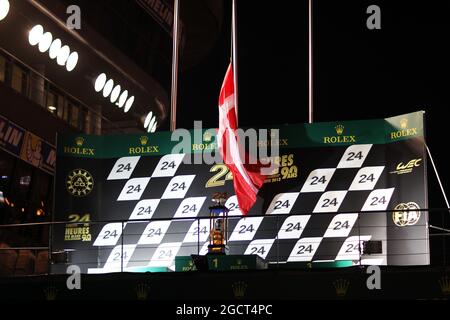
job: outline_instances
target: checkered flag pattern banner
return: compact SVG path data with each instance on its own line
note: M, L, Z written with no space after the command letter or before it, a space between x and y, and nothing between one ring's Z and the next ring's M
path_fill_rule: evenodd
M155 155L145 154L95 158L58 156L57 186L71 185L73 190L82 190L92 178L93 187L81 196L64 187L57 188L57 212L62 220L75 222L63 226L54 232L53 247L73 250L71 263L82 264L84 272L97 273L147 270L152 267L174 269L175 257L207 253L210 233L209 207L214 193L227 191L230 196L224 205L229 208L228 231L227 235L230 254L258 255L269 263L284 263L349 260L357 264L399 265L429 264L429 255L427 233L427 215L418 209L426 207L423 142L420 136L388 143L370 143L290 148L281 148L277 161L280 167L266 182L258 195L257 203L245 217L240 213L229 172L224 164L189 164L191 154L185 153ZM363 253L363 243L369 241L381 241L383 252L371 255ZM409 212L394 211L403 205ZM86 223L90 221L112 221L99 223Z

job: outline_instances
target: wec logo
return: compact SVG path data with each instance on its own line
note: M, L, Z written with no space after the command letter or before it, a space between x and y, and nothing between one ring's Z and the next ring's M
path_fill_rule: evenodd
M401 162L398 164L396 169L399 170L403 170L412 169L415 167L419 167L421 164L422 159L414 159L410 161L406 164L403 164L403 162Z
M399 174L397 175L411 173L414 169L415 168L420 167L422 163L422 159L421 158L419 159L413 159L406 163L401 162L396 166L396 170L389 173L394 174Z

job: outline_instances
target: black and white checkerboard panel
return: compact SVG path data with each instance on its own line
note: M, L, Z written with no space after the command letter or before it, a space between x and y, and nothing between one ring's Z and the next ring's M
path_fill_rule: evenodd
M385 228L386 224L384 214L376 214L366 213L357 222L358 214L338 214L331 217L326 215L303 215L233 218L229 218L229 240L230 254L256 254L269 261L276 262L293 262L343 260L360 260L360 242L369 240L373 238L380 240L386 240ZM99 261L104 262L103 267L99 269L90 269L89 272L114 272L140 266L161 267L173 267L175 255L206 254L209 241L210 221L206 219L176 221L129 222L124 227L122 234L122 223L112 223L104 225L93 246L99 247ZM376 257L372 256L368 263L385 264L385 257L381 255ZM324 234L323 223L329 223Z
M381 161L366 161L374 145L354 145L347 148L335 167L313 169L296 191L279 193L275 195L265 211L265 217L242 217L235 196L229 198L226 205L230 209L229 230L229 245L231 254L257 254L270 262L293 262L327 260L360 260L360 242L372 239L382 240L386 246L386 214L364 213L359 218L357 213L338 213L358 210L365 211L386 210L395 189L387 187L382 177L386 167L377 165ZM120 191L116 196L114 205L129 212L127 224L113 223L104 225L92 245L99 249L98 268L90 268L89 272L111 272L138 266L173 267L175 255L206 254L210 228L208 219L193 220L204 215L207 196L192 196L190 188L196 178L196 174L182 174L184 154L171 154L158 158L145 157L146 165L139 165L143 157L124 157L116 160L114 166L108 174L106 188L120 182ZM186 220L175 220L139 222L133 220L167 218L159 213L173 212L172 218L193 218ZM386 264L386 256L371 256L370 264ZM308 215L296 215L307 212L313 213ZM291 214L287 218L279 214ZM117 190L117 186L110 191Z

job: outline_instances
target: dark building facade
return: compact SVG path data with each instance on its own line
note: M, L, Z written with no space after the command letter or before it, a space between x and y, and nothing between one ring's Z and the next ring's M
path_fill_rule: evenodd
M9 1L9 9L6 15L0 22L0 225L51 221L53 205L53 174L56 166L55 147L56 135L66 133L104 134L146 132L143 126L145 117L151 111L155 117L158 130L168 129L172 45L173 3L169 0L129 0L111 1L107 0L85 1L47 0ZM222 22L222 1L212 0L191 0L181 7L181 24L182 28L180 62L181 71L196 64L209 52L219 35ZM0 242L11 247L20 246L44 247L48 245L47 227L13 228L0 228ZM80 29L70 29L67 24L73 13L73 4L79 9ZM102 90L96 90L95 83L101 73L115 82L109 91L105 88L109 83L103 84ZM38 24L42 27L40 42L34 44L30 30L38 30ZM70 56L64 57L64 45L69 48ZM45 36L51 35L50 42L46 45ZM71 60L75 51L77 59Z

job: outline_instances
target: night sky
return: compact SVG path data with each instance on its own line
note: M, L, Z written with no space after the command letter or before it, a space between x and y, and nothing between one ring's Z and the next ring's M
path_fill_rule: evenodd
M449 146L447 128L450 120L446 113L450 105L450 18L450 2L438 0L424 1L334 1L316 0L314 10L314 103L314 121L330 121L383 118L421 110L426 110L427 141L448 194L450 187L450 171L446 154ZM300 123L308 121L308 1L263 1L247 0L238 2L239 110L239 121L241 126L262 126L266 124ZM218 94L230 58L231 12L231 1L225 1L225 18L220 39L211 53L204 62L181 75L178 111L178 127L192 128L194 120L203 120L204 127L218 127ZM444 208L445 204L431 165L428 165L430 208ZM381 30L369 30L366 26L367 6L377 4L381 9ZM442 225L442 216L448 225L450 213L431 213L431 224Z
M437 121L443 126L443 113L450 104L449 88L450 54L450 2L436 0L415 2L407 1L328 1L315 1L314 14L315 121L326 121L379 118L420 110L427 111L429 135L435 130L429 127ZM308 43L307 16L308 1L263 1L248 0L238 1L239 115L241 125L256 125L306 122L308 118ZM199 65L182 74L180 82L178 123L180 127L192 127L193 120L202 119L207 126L217 126L217 103L220 86L230 58L230 29L231 1L224 1L225 17L221 37L211 54ZM366 10L370 4L377 4L381 9L382 30L369 30L366 26L367 15Z

